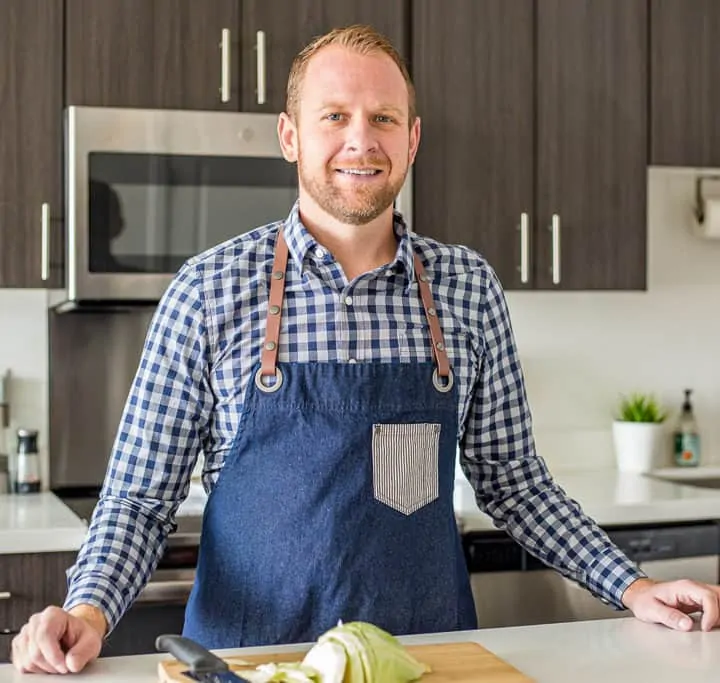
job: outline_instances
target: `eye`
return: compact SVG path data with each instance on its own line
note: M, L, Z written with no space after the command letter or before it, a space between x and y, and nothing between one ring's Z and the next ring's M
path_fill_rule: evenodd
M384 123L392 123L394 122L394 118L388 115L378 115L375 117L377 122Z
M342 114L338 112L327 114L326 117L327 120L336 122L341 120L342 118Z

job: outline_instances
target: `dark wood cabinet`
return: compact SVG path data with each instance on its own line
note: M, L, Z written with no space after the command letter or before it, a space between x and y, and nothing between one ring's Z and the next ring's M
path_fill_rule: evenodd
M645 0L450 0L442 5L431 0L415 0L413 15L413 73L418 92L419 114L425 117L416 171L414 229L445 241L466 244L485 254L506 288L611 289L644 289L645 279L647 124L647 10Z
M147 108L218 109L237 110L239 105L239 71L236 67L240 0L103 0L66 0L66 104ZM222 96L224 59L226 68L225 102ZM222 47L224 30L229 32L225 47Z
M371 25L389 37L403 56L407 56L408 0L365 0L361 2L344 0L242 0L242 39L241 43L242 81L242 110L279 112L285 109L287 77L294 57L311 39L334 28L359 23Z
M11 640L14 636L33 614L50 605L62 606L66 593L66 570L75 562L76 552L53 552L49 553L15 554L0 555L0 643L0 662L9 661Z
M445 4L431 0L416 0L413 6L413 47L411 68L417 94L417 109L422 121L420 145L414 168L414 230L449 243L461 243L480 251L494 267L507 289L532 285L531 273L523 284L519 267L522 247L520 224L523 212L529 220L534 217L534 111L533 84L534 0L449 0Z
M284 110L287 75L294 56L313 37L334 27L354 23L369 23L387 34L402 51L407 47L408 0L367 0L357 3L346 0L202 0L82 0L67 0L66 39L66 104L147 108L214 109L278 112ZM221 90L225 81L227 97L223 99Z
M647 0L540 0L537 4L537 190L535 236L536 286L542 288L644 290L646 283L647 95ZM558 232L553 240L553 214Z
M720 167L720 95L717 88L720 83L720 58L717 53L720 42L720 3L716 0L650 0L651 91L651 146L650 163L658 165Z
M56 286L62 279L62 272L56 267L62 248L61 219L63 212L62 172L62 49L63 3L59 0L4 0L0 5L0 63L2 67L0 100L0 287L31 287ZM47 281L43 280L43 255L45 259Z

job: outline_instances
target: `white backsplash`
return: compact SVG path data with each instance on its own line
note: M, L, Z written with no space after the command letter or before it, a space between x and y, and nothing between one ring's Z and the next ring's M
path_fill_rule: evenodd
M648 292L508 292L508 301L525 374L538 449L552 468L577 468L614 466L610 423L621 392L652 391L677 416L683 397L683 389L692 387L696 416L700 426L703 464L720 464L720 240L704 240L693 235L691 228L695 173L677 169L650 169L648 188Z
M689 228L694 187L694 174L653 169L649 173L648 292L508 292L508 300L525 373L539 451L553 468L588 468L613 466L611 420L620 392L652 391L677 413L684 388L693 388L705 463L720 465L720 240L702 240L692 235ZM45 453L48 433L48 335L45 291L39 290L0 290L0 373L10 367L12 374L12 432L20 426L40 429L40 448Z
M15 447L15 432L19 427L39 430L39 446L41 453L43 483L48 484L47 464L48 412L48 347L47 294L45 290L18 290L0 289L0 375L9 369L11 373L9 395L11 404L10 427L0 438L4 438L5 448L0 446L0 451L6 452Z

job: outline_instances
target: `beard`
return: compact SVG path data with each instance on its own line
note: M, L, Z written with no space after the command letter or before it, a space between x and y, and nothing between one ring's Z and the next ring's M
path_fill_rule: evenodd
M339 221L351 225L364 225L378 217L392 205L400 191L407 175L407 170L394 182L389 179L389 165L385 159L377 157L369 157L358 160L353 164L359 167L367 166L381 169L386 178L384 183L369 183L364 187L361 183L354 189L343 187L336 180L337 171L330 164L326 167L324 176L314 175L304 165L302 152L298 151L298 171L300 184L321 209Z

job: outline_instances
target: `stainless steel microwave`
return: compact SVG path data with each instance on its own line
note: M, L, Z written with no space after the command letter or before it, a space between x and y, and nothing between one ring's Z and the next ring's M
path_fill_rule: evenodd
M297 168L283 159L278 139L276 114L70 106L65 113L66 177L66 289L53 300L62 302L60 309L71 309L85 305L152 304L159 300L177 271L186 259L230 238L286 216L297 196ZM396 205L410 223L412 204L412 177L409 173Z

